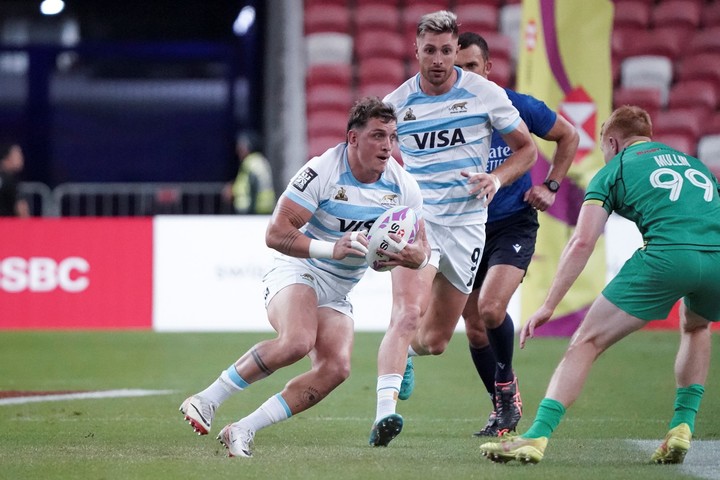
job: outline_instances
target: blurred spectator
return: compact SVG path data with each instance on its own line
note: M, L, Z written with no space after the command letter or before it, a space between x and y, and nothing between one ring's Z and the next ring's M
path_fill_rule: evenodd
M12 143L0 143L0 216L6 216L29 217L30 213L29 206L26 200L19 196L18 191L19 174L24 169L24 159L22 150L19 145Z
M269 162L261 152L260 141L256 134L249 132L240 132L236 140L236 153L239 160L239 170L233 183L228 183L223 190L223 197L228 201L232 201L235 212L239 214L271 214L275 206L276 198L273 186L271 168Z

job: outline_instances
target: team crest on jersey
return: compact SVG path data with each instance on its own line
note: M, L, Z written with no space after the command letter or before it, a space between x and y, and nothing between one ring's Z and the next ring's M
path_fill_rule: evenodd
M464 102L458 102L453 104L448 107L451 114L452 113L463 113L467 112L467 106L468 102L466 101L462 101Z
M380 201L381 205L388 208L391 208L398 205L398 195L396 194L387 194L382 197Z
M348 199L345 188L340 186L337 192L334 197L335 200L344 201L348 201Z
M408 109L405 113L403 120L406 121L416 120L416 118L411 108L408 108Z
M304 191L310 182L318 176L318 175L312 168L308 167L306 169L298 174L294 180L292 185L297 189L302 192Z

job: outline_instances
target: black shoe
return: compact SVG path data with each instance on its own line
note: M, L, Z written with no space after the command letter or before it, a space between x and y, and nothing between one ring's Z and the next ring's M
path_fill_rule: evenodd
M522 416L522 402L518 387L517 378L515 375L512 382L495 384L496 391L495 395L496 401L496 412L498 435L501 435L507 432L515 430Z
M497 416L495 411L492 411L489 416L487 424L479 431L472 434L477 437L495 437L499 436L497 421Z

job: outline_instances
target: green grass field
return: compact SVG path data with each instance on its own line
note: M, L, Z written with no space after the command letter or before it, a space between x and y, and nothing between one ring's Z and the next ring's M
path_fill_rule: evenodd
M651 453L666 431L674 397L673 363L678 341L677 332L642 332L629 337L605 354L594 368L583 394L555 433L542 464L531 466L516 464L496 465L480 456L473 433L484 424L490 405L469 359L465 340L458 334L443 356L416 360L417 387L411 399L398 405L406 423L402 434L386 448L371 448L366 444L375 409L376 353L381 333L357 333L351 378L314 409L257 433L253 459L228 458L214 436L224 424L244 416L281 388L289 378L308 367L306 360L279 372L229 400L218 412L211 436L197 437L176 409L186 396L202 389L250 346L270 333L166 334L144 332L3 332L0 336L0 390L47 391L135 389L170 390L174 393L144 397L55 401L0 406L0 478L167 479L189 478L418 479L434 478L593 479L628 478L636 479L720 478L720 369L711 370L692 448L683 466L662 466L647 464ZM567 339L534 339L525 350L516 352L516 367L526 410L519 431L528 428L551 374L567 343ZM715 353L719 355L720 335L714 334Z

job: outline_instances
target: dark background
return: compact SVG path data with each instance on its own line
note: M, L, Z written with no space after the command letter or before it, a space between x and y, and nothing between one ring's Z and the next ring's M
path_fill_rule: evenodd
M68 182L187 182L224 181L234 177L237 166L233 145L237 130L259 130L262 124L263 48L264 1L193 0L167 0L110 2L93 0L66 0L63 13L47 17L40 13L40 0L0 0L0 55L25 55L29 64L23 72L0 70L0 139L18 141L25 151L26 165L22 180L42 182L52 187ZM255 7L256 21L245 36L233 34L233 24L242 7ZM62 28L70 20L77 22L80 40L70 45L61 41ZM23 22L27 33L22 42L7 35L8 29Z

